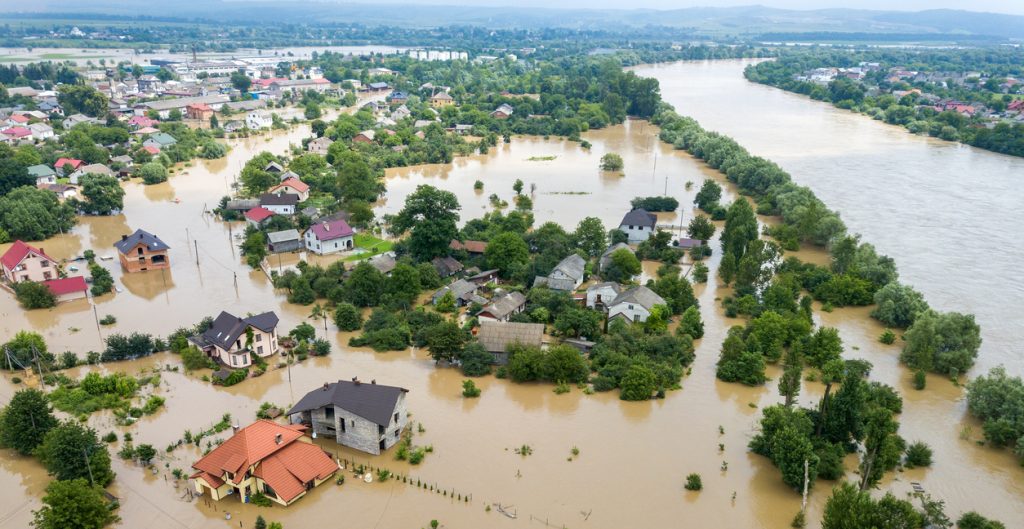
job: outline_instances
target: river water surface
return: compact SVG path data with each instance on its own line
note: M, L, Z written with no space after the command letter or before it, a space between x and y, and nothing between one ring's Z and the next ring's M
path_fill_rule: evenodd
M291 528L328 526L408 528L426 526L432 518L451 528L535 526L612 528L631 527L786 527L799 508L800 496L782 485L778 471L764 459L746 452L762 407L781 401L773 382L760 389L722 383L713 378L718 349L729 327L743 321L725 318L716 300L729 293L712 282L695 287L707 328L691 373L663 400L635 403L618 401L616 393L585 395L578 389L556 396L549 384L519 385L487 376L476 383L484 390L480 399L462 399L459 372L435 368L424 351L378 353L346 346L349 336L328 325L334 353L227 388L215 388L195 374L166 372L157 393L167 398L165 409L129 428L115 427L108 413L93 414L89 423L99 431L132 431L137 443L151 443L160 450L157 475L116 459L117 479L111 491L121 498L121 527L249 527L258 512ZM265 149L281 155L310 132L304 125L263 138L236 139L226 160L199 161L159 186L128 184L124 216L84 219L70 234L39 243L57 258L72 257L91 247L104 256L121 234L141 227L158 234L172 247L170 272L123 276L114 261L103 261L123 291L96 299L96 315L115 314L117 325L97 331L92 304L81 300L48 311L22 312L9 294L0 291L0 342L29 327L44 334L52 351L98 351L106 334L137 330L162 335L224 309L238 313L276 310L285 332L309 317L309 308L288 304L261 273L249 272L229 242L240 231L202 213L221 197L245 160ZM259 509L227 499L212 506L181 500L183 483L174 486L169 469L187 469L200 453L194 449L161 450L188 429L199 431L229 412L243 425L252 420L261 401L286 406L323 382L354 376L408 388L411 418L425 427L413 442L435 448L418 467L394 461L391 454L373 458L318 440L330 453L388 468L473 498L467 504L394 481L366 484L349 478L345 485L324 484L290 508ZM597 216L609 227L616 225L634 196L661 194L666 188L684 204L683 222L693 215L690 205L703 178L724 179L687 155L656 142L657 129L640 120L585 135L593 149L555 139L517 138L487 154L457 159L453 164L388 170L386 195L376 212L395 212L415 185L429 183L458 194L464 220L485 213L492 192L511 202L513 181L522 179L533 194L537 224L553 219L571 230L584 216ZM966 271L922 262L916 246L899 245L900 235L874 236L883 184L846 185L862 199L832 200L837 184L829 162L819 162L821 171L799 174L800 162L812 165L819 134L855 131L857 138L835 137L835 143L855 147L866 142L882 150L848 160L885 172L883 161L916 151L923 181L952 161L928 163L928 155L986 160L972 163L1013 164L998 156L921 139L867 120L838 124L855 117L789 96L782 98L818 134L780 128L748 99L779 97L777 93L738 79L742 62L684 64L641 70L662 80L663 94L685 114L734 112L737 128L760 134L751 122L762 122L765 152L751 141L753 151L776 159L845 215L847 223L897 259L906 279L925 291L935 306L984 312L992 287L945 297L933 294L928 285ZM877 343L881 328L860 308L818 313L822 324L839 327L850 357L867 358L876 366L872 376L899 389L906 398L901 434L909 440L926 439L936 451L936 466L894 474L882 487L901 496L918 480L955 514L973 508L1008 522L1024 519L1024 473L1008 453L974 445L980 427L965 417L961 389L933 376L926 391L914 392L897 360L898 348ZM4 451L0 457L0 487L9 492L0 510L0 527L26 527L49 478L33 460ZM912 230L915 218L948 218L953 212L892 207L892 229ZM171 354L159 354L143 360L104 365L101 369L133 372L181 363ZM613 150L626 160L623 176L597 171L598 158ZM808 517L816 525L831 484L820 481L811 494ZM991 334L1013 330L981 321L987 332L982 364L999 363ZM702 473L705 489L698 493L682 489L686 474ZM805 405L820 399L821 385L807 382L800 397ZM0 381L0 403L5 403L17 389L8 373ZM495 502L513 506L519 519L511 520L486 507ZM697 115L707 125L747 140L738 132ZM1014 227L995 224L1001 212L989 211L988 230ZM822 262L823 252L805 249L800 256ZM780 137L791 147L790 157L778 155ZM529 444L534 454L523 458L512 449ZM659 222L677 225L679 216L666 215ZM984 230L974 233L971 245L988 236ZM476 179L486 184L481 194L472 189ZM951 245L945 253L959 257L964 253ZM964 441L959 435L965 427L974 428ZM891 136L895 151L884 150ZM569 461L574 445L581 453Z

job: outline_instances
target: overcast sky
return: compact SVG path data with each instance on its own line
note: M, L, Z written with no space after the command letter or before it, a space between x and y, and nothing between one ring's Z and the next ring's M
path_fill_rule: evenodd
M528 7L598 8L621 9L643 8L664 9L673 9L700 6L713 6L717 7L751 5L755 4L788 9L849 8L888 10L898 10L955 9L1024 15L1024 0L823 0L633 0L626 2L618 0L408 0L383 0L389 3L420 4L473 5L508 7L515 6ZM355 0L357 4L367 0Z

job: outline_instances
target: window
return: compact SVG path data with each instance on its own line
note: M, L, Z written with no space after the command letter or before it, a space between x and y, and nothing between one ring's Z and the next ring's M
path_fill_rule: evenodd
M634 307L631 303L629 306L628 304L628 309L631 310L635 309L634 308Z
M264 354L263 353L263 348L262 346L258 346L257 349L257 353L260 355Z
M255 339L256 342L260 342L262 339L262 334L256 334Z
M395 413L393 417L396 424L398 423L399 419L399 414L397 413Z
M50 266L50 262L48 260L42 259L41 262L41 267L46 268Z

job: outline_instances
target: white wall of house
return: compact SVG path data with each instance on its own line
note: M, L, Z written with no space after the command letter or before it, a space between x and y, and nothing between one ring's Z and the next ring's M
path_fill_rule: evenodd
M652 227L632 225L620 225L619 230L624 232L627 234L629 243L637 243L645 241L652 235L654 231Z
M610 320L614 317L621 314L627 317L633 322L644 322L650 314L650 311L641 305L634 303L621 302L617 304L610 306L608 310L608 319Z
M58 278L58 272L55 263L43 257L31 252L29 252L23 260L12 269L3 268L5 279L11 282L18 282L27 281L40 282Z
M603 285L599 288L594 287L588 288L586 295L586 307L593 309L598 302L605 306L609 304L617 297L618 293L611 285Z
M252 364L251 355L246 354L246 336L244 332L229 349L225 350L218 346L214 346L216 353L224 364L234 368L243 368L248 367ZM252 353L264 358L276 353L278 348L276 328L269 332L265 332L252 326L253 332L253 341L251 347Z
M305 246L308 250L321 255L325 255L349 250L354 247L353 237L349 236L325 241L320 241L315 235L312 230L307 230L304 239Z
M295 212L295 206L291 205L262 205L262 207L275 213L275 214L286 215L293 215Z
M570 280L574 282L574 288L578 288L582 284L583 280L582 276L578 278L571 277L560 270L555 269L548 277L554 279L565 279Z

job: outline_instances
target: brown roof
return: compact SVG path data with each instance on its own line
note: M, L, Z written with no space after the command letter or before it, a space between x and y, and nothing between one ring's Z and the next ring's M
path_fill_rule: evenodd
M453 239L450 243L449 247L454 250L464 250L470 253L484 253L487 247L487 242L483 241L478 241L468 240L463 242Z
M238 483L245 478L245 470L256 464L255 475L266 481L282 500L289 502L304 491L304 484L314 478L322 480L338 469L337 464L317 446L307 442L299 441L305 429L303 425L283 425L267 420L259 420L242 429L193 465L197 472L191 477L203 479L212 486L219 487L223 482L224 472L234 473L233 483Z
M542 343L544 324L524 323L507 323L482 321L476 337L488 352L508 352L508 348L511 344L518 343L522 345L539 347Z

